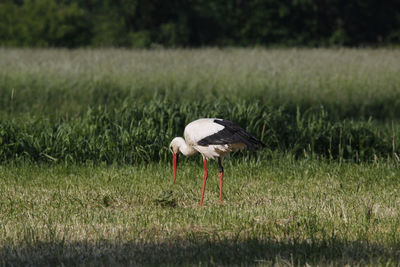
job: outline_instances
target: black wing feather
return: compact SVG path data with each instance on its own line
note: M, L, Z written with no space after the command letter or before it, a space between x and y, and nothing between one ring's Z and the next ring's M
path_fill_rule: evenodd
M197 143L202 146L211 145L225 144L238 143L243 143L251 149L258 149L260 146L265 147L265 144L255 137L251 135L242 128L234 123L230 121L226 120L216 120L212 121L225 127L223 129L216 133L202 139Z

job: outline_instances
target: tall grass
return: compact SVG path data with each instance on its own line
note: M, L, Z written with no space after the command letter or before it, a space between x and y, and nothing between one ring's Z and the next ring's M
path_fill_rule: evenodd
M59 50L1 49L0 54L0 162L19 160L80 163L84 162L133 163L166 160L169 154L166 147L173 136L182 135L185 124L199 117L222 117L236 122L263 140L269 147L259 157L267 157L270 151L290 152L296 156L319 156L332 159L349 159L354 161L373 160L380 157L389 157L399 161L399 126L397 121L400 116L400 75L399 50L381 49L341 49L335 50L313 49L281 49L273 50L251 49L151 50L125 50L121 49L93 50Z
M268 151L289 152L299 157L320 156L331 159L348 159L358 162L364 160L373 160L378 157L389 157L399 161L400 150L398 145L400 141L399 127L379 127L379 124L368 121L358 121L346 120L332 123L323 109L311 110L305 113L292 114L284 109L275 110L261 104L216 102L212 104L198 103L175 104L171 102L152 102L134 107L130 107L126 104L120 108L108 109L103 107L88 109L87 113L73 120L54 122L41 118L5 120L1 123L0 134L0 160L4 162L15 160L78 163L89 161L99 163L133 163L168 160L170 155L168 145L174 136L182 136L184 126L189 122L200 117L220 117L229 119L242 125L250 132L261 138L268 148L259 154L259 158L268 157Z
M127 50L121 49L77 50L60 50L0 49L0 105L2 112L7 111L13 114L23 112L62 116L71 116L86 112L87 107L100 105L119 106L122 100L127 100L132 106L139 102L144 103L157 97L177 102L199 101L212 102L216 99L224 99L236 102L243 100L253 101L258 100L267 105L277 107L284 105L295 110L298 105L305 110L315 106L323 105L330 115L336 119L349 118L359 118L392 119L400 117L399 85L400 81L400 50L382 49L278 49L274 50L254 49L222 49L178 50Z

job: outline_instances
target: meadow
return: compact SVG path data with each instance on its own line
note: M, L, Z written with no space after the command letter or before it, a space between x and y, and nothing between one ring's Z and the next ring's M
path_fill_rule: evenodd
M171 265L332 265L396 265L400 259L398 194L400 153L400 66L399 49L264 49L209 48L196 50L182 49L129 50L125 49L0 49L0 180L0 264L5 265L104 264L157 265L167 263ZM178 172L177 184L173 185L168 143L175 136L181 136L186 123L200 117L220 117L234 121L262 139L268 147L258 152L246 151L235 153L225 163L224 205L218 205L217 165L211 161L204 208L199 207L202 170L200 156L181 160Z
M242 164L225 162L224 204L219 206L218 171L216 164L210 164L209 176L204 205L199 207L202 179L201 163L183 162L179 170L176 184L172 185L171 168L166 164L153 164L141 166L37 166L1 166L0 171L1 212L0 225L0 265L7 265L88 265L165 265L295 265L363 266L374 265L396 266L400 259L399 206L400 202L398 180L400 173L398 166L382 162L371 164L330 163L316 160L277 156L272 160Z

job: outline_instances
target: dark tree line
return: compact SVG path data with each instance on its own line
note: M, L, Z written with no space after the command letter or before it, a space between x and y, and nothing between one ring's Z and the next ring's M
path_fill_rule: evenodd
M295 45L308 46L324 46L335 45L354 46L400 44L400 1L357 0L195 0L26 0L0 0L0 46L68 47L97 46L149 47L155 45L170 47L225 46L291 46Z

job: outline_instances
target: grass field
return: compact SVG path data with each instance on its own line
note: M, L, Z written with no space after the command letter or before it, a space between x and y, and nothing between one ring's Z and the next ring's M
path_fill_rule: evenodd
M381 162L373 164L359 164L331 163L318 160L296 160L290 157L282 156L269 161L263 161L241 164L225 162L224 206L219 206L217 164L210 164L209 176L204 207L199 207L202 179L201 159L196 162L181 162L176 185L172 184L171 167L165 164L152 164L144 166L114 166L46 167L33 165L0 167L0 190L1 196L0 211L3 215L0 219L0 263L7 265L11 263L35 265L54 264L149 264L231 264L328 265L339 266L347 264L363 266L369 264L396 265L400 259L400 218L398 178L400 174L399 166Z
M257 100L274 107L285 105L296 108L299 104L303 109L322 104L333 118L356 117L387 119L400 118L400 101L398 97L400 80L399 49L277 49L273 50L257 49L141 50L109 49L87 50L88 49L74 50L46 49L42 50L20 49L0 49L0 106L2 111L9 111L13 114L24 112L63 118L85 113L88 106L106 105L110 107L119 107L123 99L131 106L161 98L184 104L189 101L212 102L219 100L236 102Z
M298 265L361 266L370 265L397 266L400 259L399 181L400 147L400 49L213 49L196 50L52 49L0 49L0 215L0 265L247 265ZM217 164L211 161L204 207L199 207L202 179L201 156L181 160L176 185L172 184L171 156L167 147L172 138L181 135L186 124L199 117L220 117L237 122L266 143L268 147L258 152L238 152L225 161L224 206L218 204Z
M249 49L153 50L29 50L2 49L0 53L0 121L0 161L62 162L77 163L85 162L135 164L139 162L165 161L169 155L167 145L174 136L181 135L186 124L199 117L220 117L234 121L262 139L272 151L290 152L298 156L313 154L327 158L352 160L356 162L374 159L378 157L400 159L400 125L396 122L400 117L400 78L399 50L381 49L339 49L335 50L317 49L286 49L278 50Z

